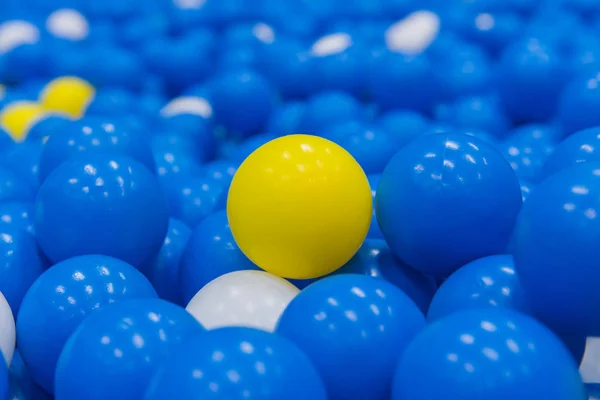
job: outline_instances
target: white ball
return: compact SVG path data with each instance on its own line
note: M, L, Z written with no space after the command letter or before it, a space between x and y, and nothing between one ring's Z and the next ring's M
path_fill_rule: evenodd
M38 28L34 25L28 22L20 20L10 20L1 24L0 25L0 54L3 54L21 45L28 44L34 44L38 42L40 38L40 33Z
M2 353L7 364L10 365L16 345L16 334L15 321L10 306L2 293L0 291L0 350Z
M85 39L89 33L89 24L85 17L77 11L73 9L59 9L50 14L46 21L46 28L51 34L57 37L74 41L79 41Z
M216 278L201 289L192 299L186 308L206 329L233 326L251 327L266 331L273 332L279 318L291 300L299 293L299 289L284 279L266 272L251 270L244 270L229 273Z
M403 19L391 25L385 32L385 39L387 47L390 51L399 52L404 54L413 55L421 53L429 47L438 35L440 28L440 19L436 14L429 11L416 11Z
M190 114L200 116L204 118L211 118L213 113L212 107L206 99L200 97L190 96L183 96L174 99L165 106L160 112L163 117L170 117L181 114Z

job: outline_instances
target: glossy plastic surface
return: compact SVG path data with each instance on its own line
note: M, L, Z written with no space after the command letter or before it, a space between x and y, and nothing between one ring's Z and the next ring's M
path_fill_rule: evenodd
M543 176L547 177L569 167L579 163L594 162L600 161L600 127L594 127L579 131L571 135L561 142L555 149L552 155L549 156L543 167Z
M5 167L0 167L0 202L15 201L32 201L35 196L35 190L33 185L28 181Z
M372 174L367 176L371 191L373 203L373 210L372 217L369 230L367 234L367 238L372 239L383 239L383 235L379 226L376 215L376 193L380 178L380 174Z
M15 101L0 110L0 128L4 129L16 142L21 142L25 139L30 128L40 119L44 117L45 111L41 105L31 101Z
M145 400L159 400L173 398L184 400L207 398L270 400L306 400L326 400L327 396L322 380L309 359L290 341L280 336L248 328L221 328L206 333L185 342L172 352L153 378L144 397Z
M40 102L46 110L54 112L60 112L75 118L81 117L94 96L95 90L91 84L80 78L67 76L57 78L47 84L42 91L39 98Z
M191 177L182 175L172 177L169 181L162 180L162 186L168 200L170 216L180 220L192 229L202 222L205 218L213 212L216 203L223 190L223 183L211 181L209 177Z
M38 174L42 147L39 142L31 141L27 141L23 143L16 144L0 155L0 164L9 169L20 177L25 179L31 186L37 189L39 185Z
M349 120L361 120L363 116L363 112L361 104L352 96L347 93L339 91L325 91L314 94L307 100L300 124L300 128L303 133L313 134L319 136L323 134L329 128L339 123L345 122ZM287 134L300 132L284 132Z
M168 209L166 200L155 176L143 165L131 158L115 154L90 154L77 156L62 164L44 181L37 195L35 206L35 227L39 245L51 261L56 262L78 255L89 254L102 254L115 257L137 266L155 255L162 245L168 226Z
M408 343L425 325L425 320L418 308L401 290L384 280L358 274L341 274L322 279L305 288L287 307L278 324L276 331L294 342L309 356L324 380L330 400L339 400L353 398L381 400L386 398L395 366L399 357Z
M557 116L563 127L566 134L571 134L583 129L600 125L600 117L594 112L600 104L600 67L597 66L575 76L565 87L561 95Z
M422 134L427 130L429 123L424 116L417 112L405 110L407 111L391 111L382 115L377 119L376 123L383 131L387 133L394 142L395 146L398 150Z
M247 270L249 271L236 271L221 276L208 283L191 299L186 308L203 326L209 329L232 326L250 327L272 332L275 328L276 323L286 307L299 292L298 288L286 280L263 271Z
M448 133L424 135L404 147L390 162L381 177L377 192L377 217L384 236L394 254L412 267L429 274L445 277L467 262L483 256L501 253L506 249L522 200L518 179L508 163L497 150L482 141L466 135Z
M110 398L117 400L141 399L155 369L165 360L172 348L190 338L202 334L203 329L192 316L180 307L161 299L136 299L113 304L96 311L82 322L68 340L58 361L55 384L55 395L57 399L72 400L85 398L89 400L103 400Z
M4 202L0 204L0 226L6 226L12 228L21 229L31 234L35 232L33 220L34 211L33 204L25 202ZM4 228L0 228L1 231Z
M10 365L12 360L16 344L16 335L15 320L9 304L3 294L0 291L0 351L7 366Z
M409 344L401 358L395 374L391 399L396 400L436 400L445 397L464 400L477 400L481 399L502 400L513 398L542 398L552 400L582 400L587 399L576 365L564 345L544 326L532 318L514 311L496 308L486 308L463 311L448 316L430 324Z
M259 148L245 160L236 173L230 187L227 205L227 214L233 235L240 248L249 259L267 271L287 278L304 279L325 275L342 266L358 250L368 231L372 212L372 202L370 188L365 174L350 154L334 143L318 137L306 135L291 135L276 139Z

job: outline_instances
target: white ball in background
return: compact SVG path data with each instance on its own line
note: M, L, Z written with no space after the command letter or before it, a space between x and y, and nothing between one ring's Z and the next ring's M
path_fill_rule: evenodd
M397 52L409 55L415 55L423 52L430 46L438 35L440 30L440 20L438 15L429 11L417 11L389 26L385 33L385 40L387 48L391 51Z
M205 328L210 329L235 326L256 328L272 333L282 313L292 299L299 293L299 289L284 279L266 272L251 270L244 270L229 273L215 279L202 288L192 299L186 308Z
M181 114L190 114L200 116L207 119L212 117L213 112L211 104L205 99L201 97L191 96L181 96L170 101L160 112L163 117L170 117Z
M4 295L0 291L0 350L7 364L10 365L16 345L16 332L14 316L10 307Z
M26 44L34 44L38 42L40 38L40 33L38 28L34 25L26 21L20 20L11 20L0 24L0 54L6 53L19 46Z
M75 41L79 41L87 38L89 31L89 24L85 17L77 11L72 9L59 9L50 14L46 21L46 29L53 35L59 38Z

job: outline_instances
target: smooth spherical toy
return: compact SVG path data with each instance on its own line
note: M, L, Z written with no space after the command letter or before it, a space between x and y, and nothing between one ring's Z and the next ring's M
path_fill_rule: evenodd
M239 163L243 162L247 157L259 147L280 136L269 133L265 133L251 136L240 143L236 145L231 153L227 155L227 158Z
M340 274L322 279L308 286L288 305L278 323L276 332L292 341L309 356L324 380L330 399L337 400L354 398L378 400L384 399L389 392L391 380L396 363L408 343L425 325L423 314L409 297L398 288L382 279L356 274Z
M507 254L484 257L471 262L457 270L445 280L435 294L428 311L427 318L431 321L439 319L460 310L475 308L498 307L506 308L528 314L531 310L528 300L516 273L513 256Z
M552 154L547 159L543 167L543 177L547 177L571 166L581 163L600 161L600 127L593 127L576 132L568 137L557 146Z
M44 117L45 113L46 112L42 106L37 103L30 101L18 101L10 104L0 110L0 127L6 131L15 141L20 142L24 141L30 128L39 120Z
M78 118L82 116L90 102L92 101L95 94L95 89L91 84L81 78L70 76L65 76L54 79L45 86L40 94L39 100L45 110L62 113L74 118Z
M41 183L60 165L73 156L84 153L106 153L126 155L145 165L150 171L154 172L156 167L148 140L144 133L124 126L118 122L114 123L102 117L88 117L72 122L63 128L59 134L51 136L45 145L41 156L39 176Z
M180 307L161 299L134 299L112 304L94 312L82 322L68 340L59 358L56 370L55 395L57 399L72 400L78 399L101 400L112 398L116 400L141 399L155 369L162 364L173 348L188 339L202 334L203 328L190 314Z
M14 314L17 315L22 300L26 292L31 285L44 270L44 265L39 253L35 238L30 234L24 230L13 227L4 226L0 232L0 290L8 302Z
M50 393L54 393L54 373L59 356L67 340L84 318L95 310L117 301L139 298L153 298L158 297L150 282L132 266L120 260L111 257L98 255L86 255L68 259L56 264L42 274L33 284L24 297L17 319L19 349L22 357L33 379L43 388Z
M527 181L521 180L520 185L522 197L524 203L531 193L535 185Z
M399 150L411 141L425 132L429 126L429 122L422 114L412 111L407 110L405 111L391 111L382 115L377 119L376 124L395 142L394 147Z
M436 108L435 112L437 120L449 124L458 128L477 129L493 133L497 136L503 136L508 129L510 122L504 111L496 98L487 96L470 96L460 98L448 105L441 105Z
M163 180L163 189L168 199L170 215L173 218L180 220L188 226L193 229L209 215L213 212L217 200L221 194L223 188L223 184L216 182L211 182L208 178L204 177L187 176L182 175L173 176L170 181Z
M559 103L558 112L558 118L566 134L571 134L580 130L600 125L600 117L594 113L600 103L600 69L593 69L580 74L574 78L567 84L562 92Z
M0 151L5 151L11 148L15 142L14 141L7 131L0 126Z
M9 304L3 294L0 291L0 351L7 366L10 365L12 360L16 342L16 335L15 320Z
M43 400L51 400L52 396L39 387L32 379L19 353L18 349L15 349L12 362L9 369L10 389L9 399L14 400L26 400L30 399Z
M173 134L167 135L157 135L153 137L151 145L155 163L157 175L161 182L167 182L173 179L174 175L182 174L189 176L200 176L204 173L201 163L202 158L198 154L198 152L194 151L195 145L193 139L185 135Z
M313 95L307 102L299 127L300 131L319 136L334 125L350 120L362 120L364 113L362 105L353 97L348 93L337 91L324 91ZM300 133L298 132L284 132L287 133Z
M33 185L28 180L23 178L7 168L3 166L0 166L0 202L13 201L30 201L34 199L35 195L35 190Z
M253 329L240 327L216 329L189 340L174 350L156 372L145 394L144 400L157 400L175 398L185 400L206 397L220 398L232 400L243 399L270 400L326 400L327 395L321 378L307 356L290 341L280 336ZM215 354L219 355L215 360Z
M587 398L577 367L567 349L551 331L529 316L511 310L483 308L458 312L429 324L408 346L401 357L394 378L391 399L396 400L433 400L445 397L466 400L476 400L484 398L492 400L503 400L511 398L542 398L552 400L583 400Z
M41 155L43 147L40 142L34 141L27 141L22 143L18 143L11 147L7 151L0 153L0 165L4 166L14 172L21 178L25 178L28 183L33 187L37 189L39 185L39 180L38 178Z
M300 132L300 127L303 122L304 113L306 108L305 102L289 102L278 106L273 110L266 128L266 132L279 136L287 134Z
M212 329L231 326L249 327L273 332L279 318L286 307L299 292L298 288L286 280L263 271L243 270L225 274L215 279L200 289L187 305L186 310L190 313L207 329Z
M36 120L34 124L29 128L27 136L27 141L32 141L45 142L48 137L56 133L60 133L64 127L72 121L72 119L65 115L52 113L46 113L41 118Z
M192 232L183 222L175 219L170 219L167 233L160 251L152 261L142 267L142 270L154 287L159 296L164 299L180 305L185 304L181 295L180 274L180 261Z
M145 166L131 158L116 154L84 153L66 161L55 169L39 188L35 204L35 226L38 242L47 257L53 262L58 262L74 256L88 254L100 254L112 256L137 266L157 254L163 242L168 226L168 204L156 178Z
M600 258L600 254L594 244L600 236L600 226L597 214L600 210L600 163L592 162L573 166L547 178L537 185L523 206L515 231L514 248L516 267L521 283L528 294L535 316L558 331L579 333L588 336L595 336L600 333L600 319L595 311L600 304L600 296L592 283L598 276L597 263ZM541 273L545 279L540 280Z
M383 235L395 255L412 267L428 274L444 277L468 262L484 256L502 253L506 250L522 201L518 179L508 163L497 150L481 140L465 135L448 133L424 135L410 143L397 153L382 174L377 191L377 216Z
M367 234L367 238L372 239L383 239L383 235L379 226L376 215L376 192L378 184L379 184L380 176L379 174L372 174L367 176L369 184L371 189L373 204L373 208L372 217L369 230Z
M209 181L223 185L228 185L231 181L237 170L240 164L240 162L233 160L216 160L205 165L205 176Z
M16 201L0 202L0 230L4 229L4 227L19 229L23 230L33 235L35 233L33 217L34 215L34 205L28 202Z
M335 272L337 274L346 274L350 273L361 274L384 279L401 289L404 293L408 295L424 314L426 314L433 296L437 288L437 284L433 278L426 276L411 268L394 257L384 240L379 240L367 239L363 244L355 256L344 266Z
M1 362L0 365L0 397L4 398L8 398L9 392L9 385L10 387L9 378L8 367L5 363Z
M180 287L185 305L193 298L195 294L207 284L220 276L236 271L245 270L258 270L257 266L250 261L241 251L233 238L224 208L208 216L194 229L188 241L180 263Z
M233 236L243 253L258 266L267 271L286 278L307 279L325 275L339 268L349 260L359 248L368 231L372 213L372 199L368 181L360 166L347 151L330 141L310 135L289 135L274 140L262 146L249 156L236 172L230 187L227 202L227 213Z

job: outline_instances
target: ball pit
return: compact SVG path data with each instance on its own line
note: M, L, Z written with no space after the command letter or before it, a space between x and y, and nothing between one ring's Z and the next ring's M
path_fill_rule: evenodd
M600 250L600 141L600 2L591 0L4 0L0 8L0 355L0 400L194 400L199 399L250 400L505 400L509 399L588 400L600 398Z

